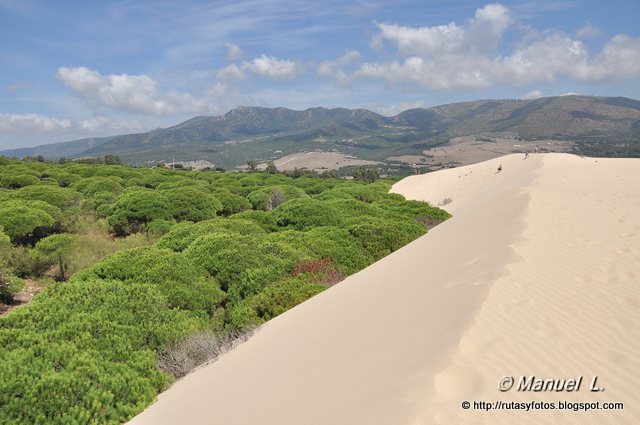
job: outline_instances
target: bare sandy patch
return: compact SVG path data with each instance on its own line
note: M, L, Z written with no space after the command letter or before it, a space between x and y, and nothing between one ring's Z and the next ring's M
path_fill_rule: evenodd
M438 169L478 163L513 153L535 153L536 149L541 153L545 152L564 153L570 152L574 144L573 142L560 140L540 140L530 141L522 139L511 133L467 136L452 138L447 144L423 151L423 155L407 155L390 157L386 160L402 162L414 167L428 167L432 169Z
M378 163L374 161L363 160L344 154L337 152L323 152L314 151L310 152L300 152L284 156L278 159L274 160L276 167L280 170L306 169L318 171L329 170L333 170L348 166L354 166L373 165ZM266 168L266 163L262 163L258 165L259 170Z

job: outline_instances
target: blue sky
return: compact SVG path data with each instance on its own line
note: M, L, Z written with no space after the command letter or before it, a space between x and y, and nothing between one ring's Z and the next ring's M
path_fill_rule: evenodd
M316 106L364 107L390 116L406 109L460 101L493 98L529 98L570 93L640 98L640 1L542 0L492 2L431 0L301 1L296 0L204 1L70 1L0 0L0 148L15 148L96 136L137 132L173 125L196 115L219 115L239 105L279 106L300 109Z

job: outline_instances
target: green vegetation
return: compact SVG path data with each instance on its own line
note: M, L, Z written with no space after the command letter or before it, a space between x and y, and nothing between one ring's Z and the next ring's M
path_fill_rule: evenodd
M35 260L40 262L49 266L56 264L59 266L59 271L58 280L62 281L66 280L66 272L68 268L68 264L71 256L76 248L76 240L72 235L64 234L55 234L39 240L31 253Z
M209 171L175 171L158 168L133 168L120 165L114 157L97 164L0 160L0 302L9 303L27 279L51 283L30 302L0 320L0 422L11 424L123 423L142 410L176 378L207 359L209 351L218 356L239 332L256 327L426 233L428 226L449 218L447 213L421 202L407 201L400 195L389 194L390 181L375 178L350 181L298 172L289 177L272 168L266 172L232 173Z

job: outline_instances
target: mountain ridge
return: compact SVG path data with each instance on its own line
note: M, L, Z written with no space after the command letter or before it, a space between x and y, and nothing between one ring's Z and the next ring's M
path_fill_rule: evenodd
M137 164L149 161L206 159L226 167L242 164L250 159L266 160L273 157L274 151L286 154L310 150L333 151L363 159L383 161L391 155L421 155L425 149L447 143L456 137L508 133L523 139L559 139L572 141L580 153L608 156L640 156L640 100L621 97L561 96L527 100L481 100L410 109L389 117L361 108L352 109L315 107L300 111L279 107L240 106L218 116L197 116L176 125L147 132L85 139L0 152L4 155L21 157L40 155L53 160L63 156L74 158L119 154L125 162Z

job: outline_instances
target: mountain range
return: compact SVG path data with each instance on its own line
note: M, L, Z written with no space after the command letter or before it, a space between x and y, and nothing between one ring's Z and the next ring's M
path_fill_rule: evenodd
M453 143L462 136L474 136L488 138L509 136L515 140L534 141L551 139L567 141L575 153L598 156L640 156L640 101L621 97L562 96L527 100L483 100L407 110L393 117L386 117L364 109L325 108L319 107L296 111L284 108L238 107L221 116L199 116L174 126L143 133L84 139L0 152L4 156L20 157L41 155L48 159L94 157L116 154L126 163L137 164L176 160L207 160L223 167L233 167L251 160L264 161L295 153L312 151L337 152L361 159L385 162L392 156L423 155L428 149Z

